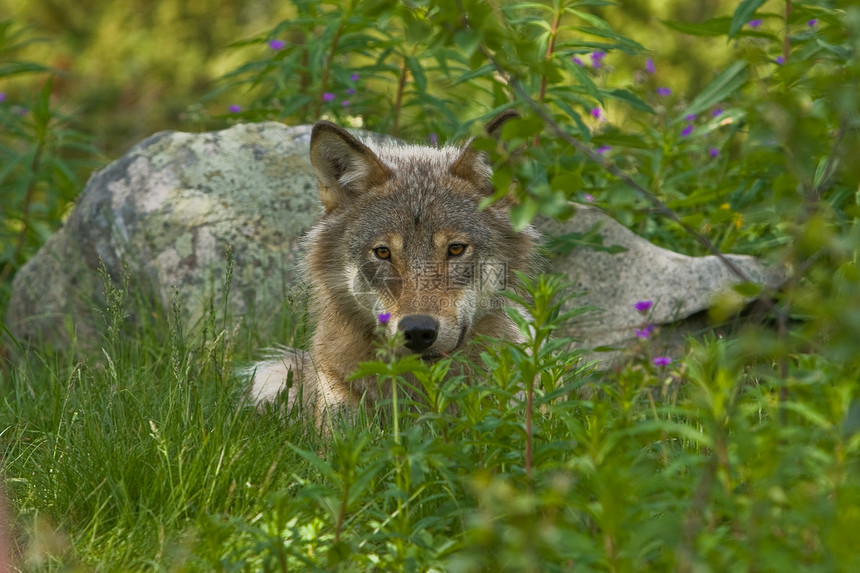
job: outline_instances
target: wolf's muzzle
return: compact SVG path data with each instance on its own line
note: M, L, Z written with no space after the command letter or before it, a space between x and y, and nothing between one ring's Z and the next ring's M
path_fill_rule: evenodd
M430 347L436 340L440 323L430 315L405 315L398 323L398 330L404 333L405 341L405 346L410 350L414 352L420 352Z

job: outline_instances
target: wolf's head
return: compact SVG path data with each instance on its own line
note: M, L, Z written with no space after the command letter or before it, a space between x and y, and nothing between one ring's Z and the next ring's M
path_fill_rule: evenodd
M498 320L506 300L498 292L513 286L516 270L527 271L534 258L534 230L514 231L508 215L509 202L501 201L481 210L480 203L494 192L491 167L483 155L468 146L437 148L363 141L332 123L321 121L314 126L310 148L311 160L317 176L325 213L308 235L308 271L320 311L328 314L328 320L342 320L344 330L370 336L377 324L378 314L390 313L387 329L391 336L399 330L405 336L405 348L431 359L455 351L476 332L488 331L480 326ZM517 115L513 111L497 118L487 127L488 134L497 135L504 121Z

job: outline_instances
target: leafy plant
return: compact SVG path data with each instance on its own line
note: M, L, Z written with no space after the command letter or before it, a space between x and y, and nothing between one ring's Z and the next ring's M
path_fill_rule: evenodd
M53 71L38 63L16 60L15 54L36 40L29 38L26 31L17 27L9 19L0 22L0 79L29 74L49 75L41 90L31 101L23 100L17 103L11 94L0 91L0 186L3 196L3 208L0 212L0 289L8 294L10 277L50 236L60 225L82 185L81 174L84 167L91 167L98 153L86 135L68 127L68 120L52 106Z

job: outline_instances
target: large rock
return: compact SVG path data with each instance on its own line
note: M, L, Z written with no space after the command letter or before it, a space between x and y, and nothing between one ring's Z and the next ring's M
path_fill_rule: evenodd
M96 310L104 305L104 287L98 271L102 260L108 275L116 282L126 269L134 295L152 299L156 309L168 309L173 296L178 296L189 322L200 320L213 296L218 305L227 268L226 253L230 247L235 264L229 303L233 317L252 316L258 323L274 315L284 301L285 286L297 281L299 256L297 240L319 214L316 184L308 158L310 126L288 128L278 123L241 124L220 132L194 134L164 131L143 141L121 158L92 176L68 221L16 276L6 321L12 334L22 341L40 340L61 346L67 345L72 334L84 342L96 342L101 316ZM580 246L552 261L556 271L564 272L585 296L570 302L601 308L574 325L574 333L590 346L621 344L633 338L643 319L631 307L637 300L655 300L651 321L658 324L675 321L707 308L713 296L738 280L716 257L688 257L651 245L593 207L581 206L570 222L542 221L538 227L547 235L584 233L598 226L604 245L625 247L617 254ZM753 258L736 256L731 258L756 282L774 284L775 278Z
M603 240L598 246L578 246L552 260L553 271L568 275L574 290L583 294L570 300L567 307L590 306L597 309L580 316L572 325L570 334L590 347L609 346L620 347L636 339L636 329L642 330L646 324L661 325L676 323L710 307L716 295L723 293L742 280L715 256L690 257L651 244L594 207L579 205L575 216L565 223L552 220L541 220L538 224L542 231L552 238L574 233L588 238L596 231ZM764 266L754 256L724 255L751 283L776 288L782 281L782 274ZM635 310L634 305L640 301L652 301L652 308L644 315Z
M156 308L169 309L174 289L189 321L200 319L211 297L219 304L227 266L226 255L229 246L235 263L230 302L236 317L252 314L265 321L283 301L284 286L298 279L298 238L320 212L316 184L308 157L310 126L289 128L277 123L243 124L215 133L162 132L146 139L119 159L92 176L64 227L16 274L7 317L10 330L21 341L41 340L62 346L68 343L71 329L82 342L94 341L102 318L96 310L104 305L104 286L98 271L101 260L110 276L118 282L125 264L133 296L154 298Z

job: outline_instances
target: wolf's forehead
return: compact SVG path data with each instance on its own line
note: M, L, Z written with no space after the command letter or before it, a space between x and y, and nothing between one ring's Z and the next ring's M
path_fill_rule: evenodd
M424 146L403 144L398 145L372 146L372 149L383 163L397 173L404 170L418 169L423 170L433 170L437 173L447 172L461 155L463 149L452 146L447 146L440 148L435 148Z
M420 228L425 225L442 226L456 226L475 217L479 210L480 197L476 195L469 185L450 175L437 176L419 173L412 176L395 179L389 193L380 198L386 205L395 220L408 221Z
M417 189L394 191L387 194L376 196L361 209L361 216L356 215L351 222L353 226L347 234L356 240L356 246L365 247L365 243L377 241L391 235L403 237L404 245L411 248L423 245L431 245L435 234L442 232L450 236L473 237L477 240L488 231L485 219L490 215L479 211L477 199L455 193L449 193L419 185ZM372 219L372 226L366 223Z
M451 170L459 158L460 150L452 147L437 149L415 146L406 146L401 149L387 149L379 154L379 158L389 169L392 175L391 184L402 191L408 191L413 193L425 190L433 190L442 191L449 190L454 179Z

